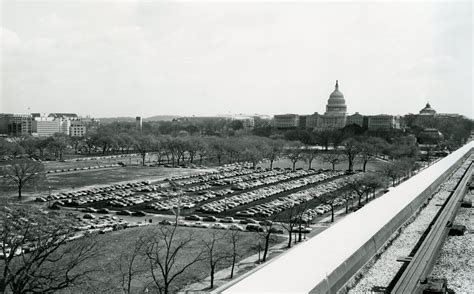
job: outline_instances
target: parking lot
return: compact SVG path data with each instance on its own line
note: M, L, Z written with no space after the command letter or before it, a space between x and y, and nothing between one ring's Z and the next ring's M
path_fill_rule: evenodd
M207 170L166 178L152 182L148 180L121 182L122 183L58 193L36 198L37 202L44 202L54 209L68 208L88 213L116 214L124 216L147 217L155 214L169 216L178 213L182 217L195 216L194 220L181 220L180 226L212 227L216 229L246 229L240 222L250 219L258 223L265 220L288 221L282 218L284 212L295 207L305 207L304 218L308 223L315 218L328 212L331 208L318 200L322 196L328 194L337 196L339 191L343 191L349 180L359 175L346 175L343 171L317 170L263 169L250 169L248 164L234 164L220 167L216 170ZM335 205L344 205L345 200L340 197L335 201Z

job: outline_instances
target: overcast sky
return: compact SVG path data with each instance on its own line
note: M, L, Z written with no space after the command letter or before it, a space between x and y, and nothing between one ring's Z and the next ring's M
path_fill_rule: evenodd
M429 101L438 112L459 113L473 118L473 6L471 1L421 2L226 2L76 1L1 1L1 89L0 112L26 113L31 112L71 112L99 117L171 114L180 115L209 115L235 113L254 113L267 114L324 112L328 97L338 79L350 113L375 114L397 114L416 113Z

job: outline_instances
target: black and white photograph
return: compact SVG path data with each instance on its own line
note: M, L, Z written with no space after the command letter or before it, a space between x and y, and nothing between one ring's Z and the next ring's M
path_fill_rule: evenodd
M71 293L243 294L474 293L474 66L474 1L470 0L254 0L0 0L0 293Z

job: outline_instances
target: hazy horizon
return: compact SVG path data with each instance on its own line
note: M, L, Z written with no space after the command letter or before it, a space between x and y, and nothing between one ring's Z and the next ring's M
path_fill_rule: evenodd
M338 80L350 114L357 112L368 115L417 113L428 101L439 113L458 113L472 118L474 114L472 72L472 24L473 6L471 1L429 2L209 2L86 1L12 1L1 2L1 89L0 112L26 113L31 112L70 112L97 117L149 117L157 115L202 116L236 113L270 115L288 113L306 114L323 113L329 96Z

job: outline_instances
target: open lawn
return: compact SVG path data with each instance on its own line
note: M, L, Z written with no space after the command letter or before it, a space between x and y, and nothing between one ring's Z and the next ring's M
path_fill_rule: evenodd
M159 225L154 225L118 231L99 236L99 241L102 245L102 253L100 257L89 261L89 263L84 265L85 268L94 267L101 269L98 273L94 274L93 278L88 285L81 285L80 287L70 290L91 293L114 293L121 292L121 272L118 265L124 254L131 254L135 242L140 236L156 234ZM203 247L202 240L212 240L212 233L229 233L229 231L220 231L209 229L178 227L175 241L188 237L190 233L193 239L190 245L177 256L176 261L177 268L186 264L200 253ZM174 293L186 285L197 281L209 276L209 265L203 260L193 265L181 276L175 280L171 286L170 293ZM142 293L146 287L150 293L157 293L157 290L150 275L149 265L144 258L137 262L138 267L145 271L138 275L132 284L132 293ZM239 255L238 260L257 253L254 247L258 244L259 240L257 233L245 232L241 232L238 249ZM218 244L219 250L227 250L231 249L232 245L227 239L222 239ZM275 235L275 239L272 244L283 241L284 237ZM220 269L231 264L227 262L218 267Z
M29 185L24 188L25 196L31 196L35 197L42 196L47 196L49 192L48 187L51 186L51 192L79 189L87 186L108 184L126 181L145 180L158 181L171 176L193 173L203 171L198 169L169 168L159 167L126 166L128 167L120 167L70 172L47 174L46 179L35 184ZM0 184L0 192L10 196L18 195L16 186L8 186L4 183Z

